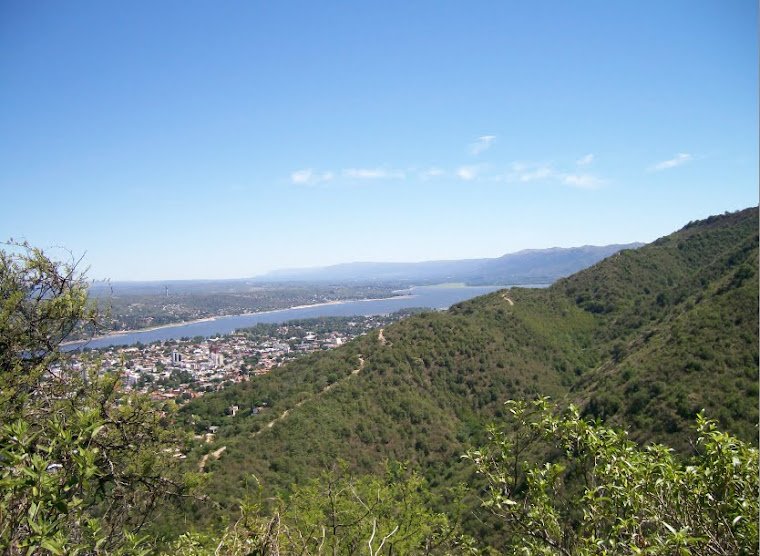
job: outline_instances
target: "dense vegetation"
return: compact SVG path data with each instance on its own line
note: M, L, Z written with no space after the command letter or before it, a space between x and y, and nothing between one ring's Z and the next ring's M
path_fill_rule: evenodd
M643 248L622 252L545 290L512 288L453 306L449 312L417 315L384 329L382 341L375 332L334 352L304 359L261 379L194 402L182 410L186 422L220 425L215 444L198 447L198 454L226 445L225 454L208 469L212 499L230 512L236 507L239 488L251 473L262 482L266 493L287 492L292 486L317 475L340 458L356 473L379 472L385 460L401 460L420 470L433 490L473 481L472 468L459 461L459 455L483 442L486 424L504 417L503 401L548 395L564 403L576 403L584 414L626 427L637 442L656 441L670 444L683 453L688 450L691 424L699 410L745 441L756 443L758 418L757 389L758 348L757 208L687 225L684 229ZM233 403L245 408L263 399L271 403L268 410L232 418L224 410ZM468 531L479 535L492 536L491 525L472 518ZM214 513L195 508L202 524ZM266 426L287 410L287 417Z
M422 312L336 349L302 358L263 377L193 401L176 413L118 392L112 379L84 380L71 371L57 346L78 319L88 316L81 282L58 268L35 249L3 257L3 318L0 322L2 401L9 409L2 422L0 546L5 554L63 552L102 553L160 548L172 554L356 554L520 552L547 554L670 554L757 553L758 210L750 209L694 223L648 247L622 252L545 290L508 289L453 306L447 313ZM187 489L199 470L204 484L190 496ZM187 452L184 478L173 450ZM151 535L141 541L129 533L141 528ZM597 420L629 429L631 438ZM35 421L24 425L19 416L31 411ZM205 434L211 425L218 427L212 443ZM509 399L536 401L503 405ZM175 495L167 507L163 495Z
M642 449L620 432L582 418L573 406L558 415L544 397L531 402L507 402L513 417L505 427L491 427L489 445L484 449L467 454L488 481L485 505L497 515L507 530L507 546L510 553L581 555L604 554L754 554L758 548L758 451L717 430L714 422L697 415L696 451L680 461L666 446L651 444ZM543 452L548 445L556 452L548 463L525 460L534 444Z
M172 406L158 407L147 398L127 395L119 390L119 376L88 376L81 373L58 347L82 321L95 318L95 311L87 304L86 283L73 264L58 264L26 244L15 244L0 253L0 553L5 555L28 554L132 554L146 525L160 512L167 498L184 494L189 486L177 468L173 454L181 441L168 426L172 415Z
M603 358L603 364L580 378L573 390L589 412L630 428L639 441L653 438L686 448L683 435L689 421L701 409L743 438L756 442L758 417L758 222L756 208L695 223L640 250L623 252L603 263L558 283L555 288L593 314L598 325L594 340Z

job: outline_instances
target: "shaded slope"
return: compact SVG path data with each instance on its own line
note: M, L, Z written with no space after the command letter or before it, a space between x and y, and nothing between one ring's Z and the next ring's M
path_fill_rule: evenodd
M562 291L587 311L594 313L599 324L596 342L605 352L605 364L583 376L572 389L588 402L588 411L630 428L638 439L655 439L685 448L684 433L695 413L702 409L742 439L756 441L758 416L758 232L758 209L748 210L692 224L640 251L620 253L594 267L556 284L555 289Z

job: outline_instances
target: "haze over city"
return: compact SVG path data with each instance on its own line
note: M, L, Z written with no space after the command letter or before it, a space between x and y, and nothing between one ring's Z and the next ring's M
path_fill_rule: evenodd
M430 3L184 2L74 3L6 1L0 5L0 188L4 202L0 239L24 239L39 247L63 247L82 259L90 277L123 280L234 278L259 275L274 269L318 266L355 261L409 261L493 257L523 249L651 241L695 219L758 204L757 2L704 2Z

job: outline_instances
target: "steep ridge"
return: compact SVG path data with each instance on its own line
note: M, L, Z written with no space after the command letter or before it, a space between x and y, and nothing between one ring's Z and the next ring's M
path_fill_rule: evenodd
M604 351L604 364L581 377L573 388L587 404L589 412L630 428L637 439L657 439L685 449L684 433L695 413L703 409L743 439L757 439L758 407L758 210L754 208L691 224L639 251L626 251L556 284L555 289L563 292L585 310L595 313L599 325L596 342Z
M758 212L755 208L690 224L681 230L640 249L623 251L545 290L515 288L483 296L454 306L446 313L422 313L360 338L339 349L297 361L250 382L195 401L181 410L187 422L201 432L211 423L219 426L216 443L228 447L219 460L209 459L206 465L213 499L224 509L233 510L247 476L256 475L268 494L282 492L342 459L356 472L377 471L386 459L406 461L422 471L433 488L455 485L472 473L458 456L482 441L485 425L502 415L504 400L544 395L581 405L589 413L623 425L640 441L659 440L686 449L684 432L701 408L741 438L757 442L758 292ZM266 424L287 410L288 418L267 429ZM225 414L231 404L242 409L235 418ZM343 381L364 361L362 372Z

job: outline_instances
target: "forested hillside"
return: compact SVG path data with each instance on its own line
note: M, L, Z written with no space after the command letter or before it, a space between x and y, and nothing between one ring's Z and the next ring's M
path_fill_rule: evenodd
M588 401L589 411L631 429L639 439L655 439L683 446L679 439L692 416L701 409L744 439L756 441L758 417L758 209L747 210L689 224L683 229L640 250L623 252L596 266L557 283L554 287L587 311L593 313L599 326L594 342L602 349L603 364L581 377L572 390L579 401Z
M404 461L424 474L434 492L473 479L473 467L459 456L485 440L485 425L504 416L504 400L550 396L561 404L577 403L583 412L628 428L636 441L661 440L686 452L687 432L700 408L739 438L757 444L758 400L758 210L754 208L689 224L684 229L639 249L623 251L547 289L506 289L453 306L447 313L422 313L356 340L337 350L305 358L257 379L195 401L181 409L180 419L197 434L205 433L210 425L219 426L213 443L199 443L188 459L189 466L198 466L203 454L216 453L203 461L211 504L193 503L182 508L195 523L209 523L215 515L235 511L245 481L255 474L267 495L289 492L293 485L320 474L341 459L353 473L379 472L386 460ZM490 527L473 519L469 531ZM234 404L241 409L233 418L227 409Z

